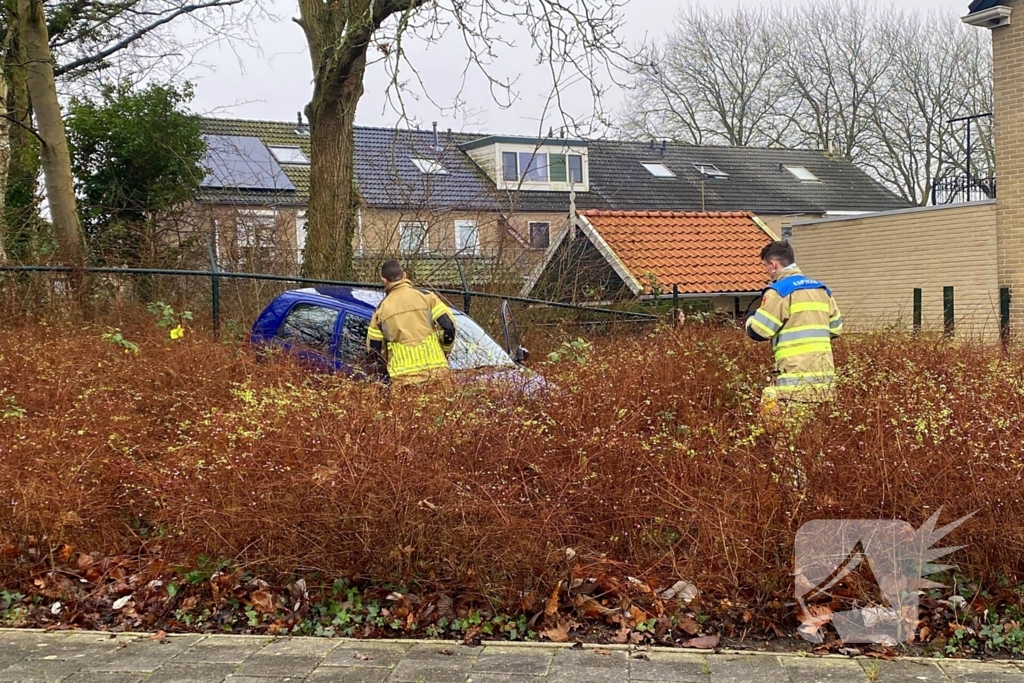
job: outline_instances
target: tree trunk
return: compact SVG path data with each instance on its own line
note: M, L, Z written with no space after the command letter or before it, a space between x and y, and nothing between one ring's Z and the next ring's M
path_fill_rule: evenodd
M30 263L36 260L37 239L41 227L37 195L40 166L38 140L33 133L25 66L27 59L16 0L7 0L4 4L4 11L7 19L9 44L4 56L8 93L6 105L9 112L9 160L3 217L7 237L6 248L8 256L12 261Z
M2 70L0 70L0 263L7 261L5 246L8 232L6 224L3 220L4 213L4 205L9 167L11 158L10 123L8 116L7 102L8 88L6 77ZM7 43L10 33L9 29L4 38L5 45Z
M346 280L352 276L353 238L355 232L357 195L354 189L354 122L357 104L363 92L363 79L366 58L364 52L351 66L343 80L335 83L317 83L309 110L312 156L307 231L303 263L304 276L316 278Z
M21 23L22 36L28 59L26 66L27 83L42 142L41 158L52 223L57 240L59 261L78 266L84 265L85 255L84 237L77 212L68 143L57 94L42 0L19 0L18 4Z

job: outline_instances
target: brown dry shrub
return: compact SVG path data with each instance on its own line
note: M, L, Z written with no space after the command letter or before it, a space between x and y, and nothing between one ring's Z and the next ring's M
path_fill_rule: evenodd
M547 591L569 573L638 576L657 588L684 576L710 592L760 603L790 591L792 541L801 523L822 518L901 518L918 525L941 507L943 522L978 511L946 544L969 544L953 557L962 571L990 583L1024 574L1024 429L1018 417L1024 404L1024 361L995 349L892 335L869 336L840 344L837 353L843 376L839 403L823 410L794 440L764 434L756 416L757 397L769 366L769 354L734 331L694 327L601 339L586 359L533 363L557 388L549 396L521 397L493 388L388 396L375 386L310 373L282 358L268 359L191 333L174 344L151 325L134 325L123 334L142 348L137 356L101 339L102 329L34 324L0 331L0 525L0 544L23 544L30 537L88 552L146 556L185 566L201 555L224 558L279 576L300 572L412 585L423 591L473 592L512 606L525 591ZM31 568L7 562L0 579L17 581ZM797 467L807 475L802 490L788 484Z

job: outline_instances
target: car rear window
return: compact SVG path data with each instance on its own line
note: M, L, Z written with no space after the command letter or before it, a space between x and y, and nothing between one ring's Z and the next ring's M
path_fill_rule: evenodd
M288 314L277 334L278 338L286 343L316 351L325 355L331 355L330 344L336 323L340 314L339 311L320 306L308 304L297 304Z

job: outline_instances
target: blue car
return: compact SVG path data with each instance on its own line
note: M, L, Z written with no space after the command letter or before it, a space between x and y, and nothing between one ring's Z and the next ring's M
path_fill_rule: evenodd
M388 380L379 376L366 348L367 332L371 316L384 297L384 293L378 290L344 287L319 287L286 291L274 299L254 322L249 339L256 346L276 346L317 370L342 373L361 378ZM507 381L529 393L543 386L543 378L520 366L528 357L528 351L519 345L507 302L503 302L501 314L505 347L501 346L467 315L453 308L456 325L456 338L448 363L460 379L484 379L490 381Z

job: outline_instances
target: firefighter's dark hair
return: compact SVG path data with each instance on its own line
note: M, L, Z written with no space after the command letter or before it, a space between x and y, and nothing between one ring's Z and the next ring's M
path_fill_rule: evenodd
M382 278L389 282L396 282L402 279L406 275L402 266L397 260L390 260L385 262L384 262L381 268L381 274Z
M777 241L769 244L761 251L760 257L762 261L766 262L774 260L778 262L783 266L790 266L796 261L793 247L787 241Z

